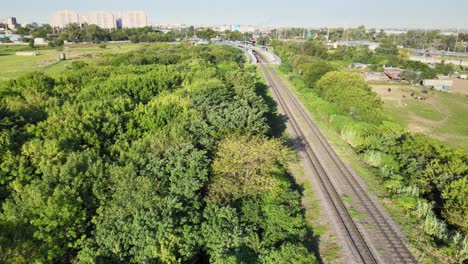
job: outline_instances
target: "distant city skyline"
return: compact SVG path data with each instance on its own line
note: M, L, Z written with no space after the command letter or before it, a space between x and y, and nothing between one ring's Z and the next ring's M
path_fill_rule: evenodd
M117 12L93 11L87 14L78 13L72 10L61 10L52 13L49 17L48 24L54 28L63 28L70 24L92 24L97 25L101 28L105 29L126 28L140 28L148 26L146 14L142 11Z
M131 1L115 0L105 0L93 1L89 0L49 1L18 0L5 2L0 10L0 18L11 17L16 17L20 24L33 22L47 23L49 15L54 12L65 9L87 14L93 11L144 11L148 17L148 24L164 24L162 23L209 25L234 24L247 24L261 26L348 27L363 25L369 28L437 28L444 29L453 28L468 29L468 1L452 0L439 1L435 0L396 0L383 2L372 0L292 0L249 1L245 0L229 1L210 0L188 1L135 0Z

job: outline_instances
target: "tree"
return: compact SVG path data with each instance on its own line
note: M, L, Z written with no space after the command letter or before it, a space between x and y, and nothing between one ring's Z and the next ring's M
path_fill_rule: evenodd
M464 178L459 179L452 182L443 190L442 197L445 201L443 213L449 222L459 227L464 234L468 233L468 212L466 209L468 206L468 180L465 176Z
M263 254L260 258L262 263L272 263L285 264L292 263L299 264L314 263L316 262L315 257L312 253L307 250L303 245L299 244L294 244L287 242L282 244L279 249L273 249Z
M198 30L196 33L197 36L202 39L209 40L212 38L216 37L218 33L214 31L210 28L209 28L202 30Z
M271 41L270 37L266 36L261 37L257 38L256 42L258 45L267 46L270 42Z
M82 35L81 29L79 25L74 23L70 23L72 24L68 24L63 30L62 36L68 41L79 42L81 41L83 36Z
M398 46L392 43L383 43L374 51L378 54L387 55L393 55L395 56L399 54L399 52L397 47Z
M320 96L327 101L333 103L341 114L348 115L359 120L364 120L373 123L380 123L383 117L382 112L382 102L378 96L371 90L371 88L363 78L359 74L346 72L335 72L326 73L316 84L315 89Z
M1 38L1 42L4 43L11 43L12 42L9 37L5 36Z
M32 34L33 38L42 38L46 39L50 37L47 35L52 33L52 29L50 25L41 25L43 26L32 29L31 36Z
M210 261L214 263L239 263L238 255L242 256L242 252L236 252L241 246L243 242L243 235L244 231L238 217L235 209L230 207L223 207L211 202L208 202L203 214L204 220L202 226L202 232L204 241L204 246L211 257Z
M277 164L283 164L291 159L291 154L282 147L280 142L275 140L269 140L259 137L245 138L247 137L228 137L219 144L213 166L214 177L209 187L209 195L211 200L221 203L229 202L243 197L255 195L263 191L278 188L275 175L281 174L283 169ZM237 148L241 144L243 148Z
M302 70L302 78L308 87L314 87L316 83L321 77L327 73L336 70L333 66L328 63L324 61L317 61L309 63L308 63L297 66L299 70Z
M17 34L22 35L20 36L25 36L30 34L30 29L26 27L20 26L22 27L17 28L16 30Z
M92 24L84 27L81 30L81 34L82 40L89 42L99 43L99 42L108 40L108 33L102 29L97 26Z
M400 75L401 78L409 82L411 85L420 81L420 74L417 72L409 70L404 70Z
M301 48L303 53L311 56L315 56L321 58L325 58L327 54L327 50L325 46L320 42L312 40L308 40L304 44L303 43Z
M30 48L34 48L34 39L29 39L28 42L28 44Z
M242 52L234 48L215 45L204 46L156 44L141 47L131 52L100 56L98 63L72 62L66 71L55 77L50 77L43 73L31 73L0 84L0 241L0 262L11 263L191 263L208 261L222 263L259 263L262 256L272 255L271 259L280 259L293 251L304 256L301 246L306 243L308 230L301 207L300 194L293 190L284 165L290 158L290 151L277 140L264 138L270 129L267 118L274 113L262 97L255 68L246 66ZM160 38L173 37L144 28L124 30L126 35Z
M136 43L140 42L139 37L137 36L130 36L129 39L132 43Z

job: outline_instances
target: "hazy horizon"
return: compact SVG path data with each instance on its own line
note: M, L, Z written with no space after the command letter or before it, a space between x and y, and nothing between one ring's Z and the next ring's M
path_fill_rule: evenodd
M46 4L42 2L29 0L20 0L5 3L0 10L0 18L12 16L17 18L19 23L29 23L33 22L48 23L48 16L55 11L67 9L79 12L84 17L91 11L105 11L120 12L139 10L146 12L149 24L161 24L168 23L206 25L235 24L246 24L260 26L349 27L363 25L369 28L409 28L468 29L468 16L466 12L468 8L468 1L447 0L443 2L432 0L427 1L419 0L408 1L400 0L386 1L386 3L377 3L371 0L350 1L344 0L321 0L309 1L299 0L281 1L277 0L252 2L244 0L228 1L203 0L199 1L176 1L168 2L157 0L137 0L132 2L117 0L108 0L92 1L88 0L76 1L59 1L53 0Z

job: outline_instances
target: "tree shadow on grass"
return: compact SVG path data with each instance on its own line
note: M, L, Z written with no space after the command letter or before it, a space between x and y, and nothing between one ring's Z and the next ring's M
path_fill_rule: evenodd
M320 251L320 236L314 233L312 227L308 225L306 238L303 244L310 251L308 252L313 252L315 256L318 263L323 263L323 259L321 258ZM305 151L304 139L299 137L292 138L288 138L286 143L288 146L296 148L296 152L301 152ZM304 194L305 189L303 185L298 183L292 175L288 173L287 176L291 184L291 188L296 191L300 193L302 199L304 197L305 193ZM304 219L306 215L306 210L303 206L302 212ZM281 115L286 122L287 117Z
M288 116L278 113L278 104L268 93L268 86L260 82L256 84L256 92L265 102L269 109L267 117L270 128L269 132L270 136L280 138L286 130L286 123L288 120ZM324 263L320 255L320 239L319 235L315 234L310 226L307 226L307 233L305 241L303 243L306 248L311 252L313 252L318 263ZM304 151L305 147L304 142L302 138L294 138L286 137L285 144L291 148L296 148L297 151ZM298 183L292 175L288 173L287 177L291 185L291 189L297 191L301 196L301 198L304 197L304 186ZM302 214L305 220L306 211L304 207L302 209Z

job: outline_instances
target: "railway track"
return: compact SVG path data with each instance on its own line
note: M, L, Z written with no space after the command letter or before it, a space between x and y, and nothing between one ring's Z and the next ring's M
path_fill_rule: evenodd
M328 198L341 226L345 233L350 250L360 263L377 263L381 260L386 263L417 263L417 261L405 245L403 241L379 207L370 197L358 181L355 174L344 164L319 130L314 124L307 113L281 79L277 77L276 73L272 73L270 69L266 67L262 58L256 55L261 69L271 87L279 105L287 116L292 132L297 139L296 145L299 149L304 161L308 163L318 177L324 195ZM380 256L378 248L373 245L372 241L368 241L359 229L342 200L331 179L330 170L336 172L334 176L338 176L346 185L347 191L351 192L368 215L371 223L375 226L378 238L386 253L385 257ZM311 136L314 144L309 144ZM308 130L307 137L303 130Z

